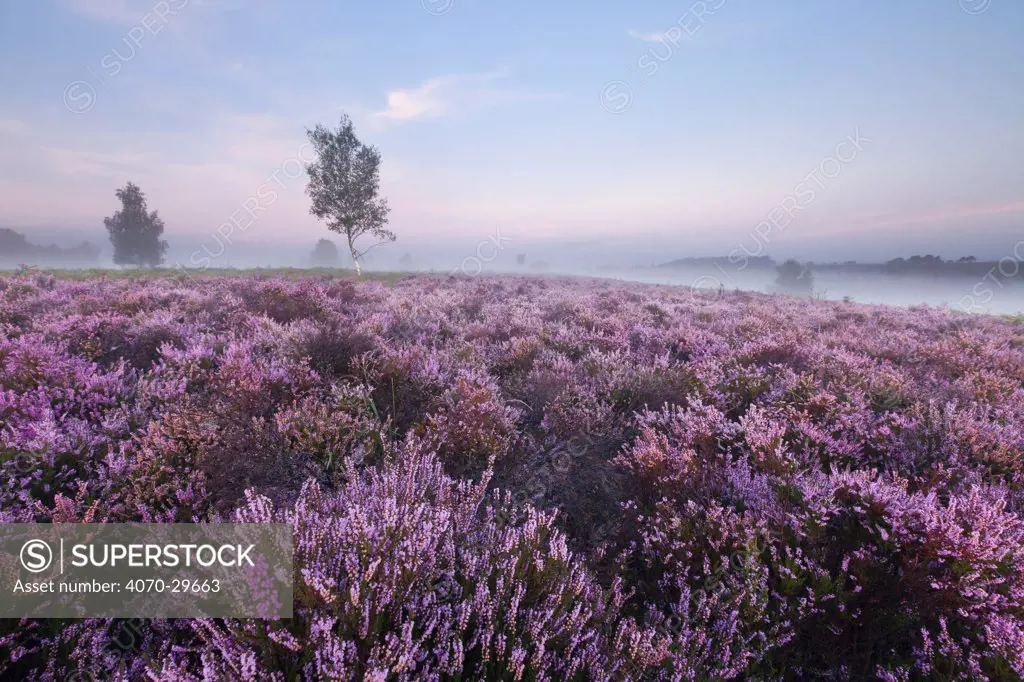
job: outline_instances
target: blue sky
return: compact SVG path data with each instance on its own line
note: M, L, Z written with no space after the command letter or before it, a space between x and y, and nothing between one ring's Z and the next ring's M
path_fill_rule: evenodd
M406 243L485 238L495 225L523 240L662 239L699 252L727 252L743 241L770 241L774 253L812 243L852 248L889 243L927 253L935 242L997 256L1024 236L1024 4L1016 0L871 0L817 3L734 0L667 2L416 0L370 2L235 0L42 0L0 4L0 158L1 225L31 229L62 227L95 232L116 206L112 191L129 179L139 183L167 223L169 240L202 242L278 171L278 197L234 240L302 242L325 234L309 214L303 176L289 177L304 144L303 128L350 113L362 138L383 151L383 188L392 205L392 227ZM755 228L817 168L815 198L781 227ZM850 161L831 166L825 161L848 136L866 140Z

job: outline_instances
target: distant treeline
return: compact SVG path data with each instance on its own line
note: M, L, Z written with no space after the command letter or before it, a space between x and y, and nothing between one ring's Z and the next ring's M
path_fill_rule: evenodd
M909 258L896 258L883 263L860 263L853 261L838 263L812 263L807 265L814 271L877 273L896 275L923 275L941 277L959 276L975 278L982 278L989 274L1004 279L1019 277L1023 274L1018 261L1015 257L1006 258L1000 261L980 261L971 255L954 260L947 260L935 255L916 255Z
M686 257L669 262L656 267L663 268L691 268L709 266L713 265L723 268L735 269L737 265L737 260L731 260L727 257ZM745 268L762 269L775 269L778 265L773 259L767 256L745 257L746 264Z
M77 246L69 248L62 248L55 245L43 246L30 243L21 233L5 228L0 228L0 266L27 265L49 265L76 266L95 265L101 252L100 248L86 241Z
M928 254L894 259L881 263L865 263L853 261L821 263L807 262L803 264L805 269L814 272L870 273L892 275L922 275L940 277L960 277L982 278L988 275L1001 279L1024 278L1024 269L1017 258L1012 256L998 261L980 261L972 255L950 260ZM656 267L661 268L692 268L711 265L716 265L724 269L736 268L736 261L731 262L727 257L699 257L677 259ZM768 256L746 258L747 263L744 269L775 269L779 265Z

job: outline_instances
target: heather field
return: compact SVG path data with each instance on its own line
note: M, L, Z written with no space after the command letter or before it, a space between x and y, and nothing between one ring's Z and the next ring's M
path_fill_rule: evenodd
M414 276L357 281L325 275L66 279L26 270L0 277L0 522L286 522L294 525L295 617L288 620L0 620L0 675L3 679L300 680L1020 680L1024 672L1024 326L1016 321L923 307L908 309L584 279Z

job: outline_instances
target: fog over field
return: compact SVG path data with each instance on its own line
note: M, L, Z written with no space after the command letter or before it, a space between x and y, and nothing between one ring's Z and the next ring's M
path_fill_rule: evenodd
M813 294L819 298L903 306L924 304L975 313L1018 314L1024 311L1024 279L1018 254L1024 257L1024 241L1013 241L1015 230L997 230L981 238L964 239L956 232L945 238L924 238L920 234L900 239L868 240L845 239L841 250L813 240L797 245L780 234L772 242L753 233L736 242L697 240L662 234L641 238L600 238L579 241L523 240L497 225L481 232L480 238L443 238L431 243L402 240L371 251L364 259L365 270L381 272L397 271L466 274L574 275L725 290L770 291L775 278L775 270L749 266L746 256L770 256L776 250L805 262L838 263L859 258L862 263L878 263L914 253L913 244L926 244L935 252L957 257L970 254L990 262L992 267L970 274L888 274L884 272L840 272L813 268ZM237 236L225 239L214 233L203 236L178 235L169 246L166 265L178 269L201 271L208 268L309 268L312 243L288 241L266 243ZM38 242L73 245L85 235L103 246L98 260L87 267L114 267L103 233L93 230L72 231L39 228L24 231ZM718 257L720 264L664 266L669 262L685 256ZM74 268L86 267L80 263L49 257L36 264ZM0 267L13 267L34 260L0 256Z

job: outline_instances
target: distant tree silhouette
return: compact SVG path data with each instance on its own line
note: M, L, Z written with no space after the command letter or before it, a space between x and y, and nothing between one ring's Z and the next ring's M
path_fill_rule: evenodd
M715 266L724 268L733 267L738 260L734 260L728 257L685 257L661 264L656 267L663 268L685 268ZM744 269L773 269L777 267L776 262L769 256L745 256L741 259L744 263Z
M407 270L411 268L413 263L412 255L407 252L403 254L400 260L400 264L402 268Z
M526 264L526 254L518 254L517 257L517 265L522 266Z
M789 259L777 267L777 274L775 283L776 289L783 293L804 294L810 294L813 290L813 279L810 271L794 259Z
M378 197L381 156L375 147L365 145L356 137L351 119L343 113L338 129L332 130L320 124L311 130L307 130L307 135L315 150L317 159L306 167L309 177L307 192L311 199L310 213L320 219L325 220L329 229L345 236L357 273L361 276L360 258L375 246L395 240L395 235L385 228L390 210L385 199ZM381 241L360 252L356 247L356 242L362 235L372 235Z
M928 254L923 256L913 255L907 261L907 266L916 270L924 270L933 269L941 266L944 262L941 257Z
M4 228L0 228L0 253L7 254L20 254L28 251L31 245L27 241L24 235L9 229Z
M20 261L31 261L35 263L74 265L83 265L95 263L100 253L100 249L88 241L84 241L80 245L69 248L62 248L55 245L43 246L30 243L23 234L7 228L0 228L0 261L8 263Z
M84 241L78 246L62 250L62 254L70 258L74 261L80 261L84 263L91 263L96 261L101 253L101 249L89 241Z
M165 253L168 247L167 242L160 239L164 230L164 223L159 217L157 211L147 212L146 198L137 185L128 182L124 187L115 191L115 195L122 202L122 208L111 217L105 218L104 222L114 249L113 262L118 265L131 265L155 267L163 263Z
M314 267L337 267L339 260L339 253L337 247L334 242L327 239L320 239L316 244L311 255L311 260Z
M895 274L939 274L950 271L949 265L954 265L954 261L945 261L939 256L929 254L925 255L914 255L906 259L902 258L893 259L885 263L885 269L889 272ZM955 263L971 263L975 261L975 257L964 257Z

